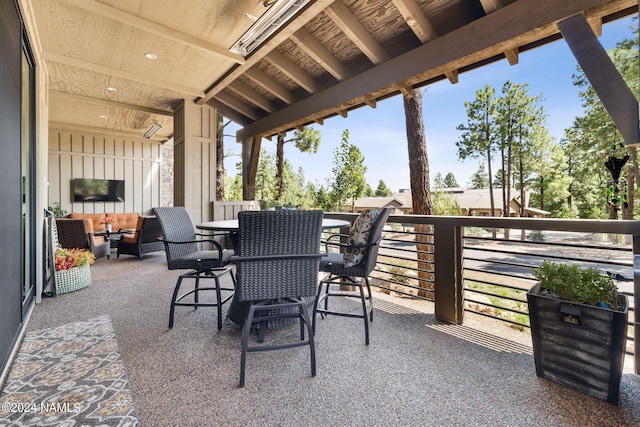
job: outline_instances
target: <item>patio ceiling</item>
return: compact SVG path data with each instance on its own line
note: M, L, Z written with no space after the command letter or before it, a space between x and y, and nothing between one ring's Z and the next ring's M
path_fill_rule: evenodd
M158 136L165 140L173 135L172 112L182 98L212 106L242 126L239 137L270 136L338 115L346 116L349 110L363 106L374 107L379 100L446 78L456 84L460 73L505 58L514 66L520 53L561 37L556 22L582 12L598 35L602 24L638 11L638 0L365 0L312 0L274 35L245 58L228 50L253 24L253 20L266 12L273 1L233 0L34 0L32 4L50 78L50 124L141 135L154 119L163 126ZM158 59L146 59L145 53L154 53Z

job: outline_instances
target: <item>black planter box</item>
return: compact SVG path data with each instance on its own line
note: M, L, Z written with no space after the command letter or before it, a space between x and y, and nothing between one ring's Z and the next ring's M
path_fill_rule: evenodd
M538 283L528 291L527 295L536 370L537 376L551 380L594 397L602 399L614 404L618 403L619 388L622 372L626 342L628 315L627 296L619 295L624 310L618 311L570 302L539 295L540 284Z

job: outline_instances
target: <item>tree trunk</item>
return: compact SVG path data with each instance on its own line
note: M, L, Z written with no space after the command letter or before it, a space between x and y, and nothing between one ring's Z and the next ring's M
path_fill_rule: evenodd
M414 88L409 94L404 94L404 104L408 147L411 189L414 214L432 215L433 209L430 187L429 171L427 150L422 110L422 93ZM432 271L433 257L433 227L429 225L415 225L418 268L418 277L419 287L423 289L418 292L419 296L434 298L427 290L432 291L434 278Z
M506 175L506 160L504 146L501 146L501 166L502 166L501 170L502 186L503 206L503 216L507 216L504 214L507 210L507 191L508 179Z
M543 176L541 176L540 179L540 209L543 210L544 210L545 203L544 205L545 188L544 190L545 181Z
M224 139L223 134L224 132L223 119L220 114L216 114L216 201L225 201L225 196L224 192L225 188L225 182L224 177L225 173L224 162Z
M284 154L285 134L281 133L277 136L276 159L276 200L280 205L282 200L283 190L283 184Z
M490 216L495 216L495 203L494 194L493 181L491 163L491 148L490 145L487 149L486 157L487 157L489 185L490 207ZM496 238L497 232L495 228L492 228L492 238Z

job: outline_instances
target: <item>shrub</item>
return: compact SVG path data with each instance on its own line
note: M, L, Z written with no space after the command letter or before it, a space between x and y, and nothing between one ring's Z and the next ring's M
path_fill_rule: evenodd
M617 291L615 283L611 277L601 275L597 268L591 268L581 269L579 265L575 264L571 265L544 261L537 270L533 272L534 276L540 281L541 287L555 294L561 299L591 305L598 305L598 302L608 303L615 306L617 301Z

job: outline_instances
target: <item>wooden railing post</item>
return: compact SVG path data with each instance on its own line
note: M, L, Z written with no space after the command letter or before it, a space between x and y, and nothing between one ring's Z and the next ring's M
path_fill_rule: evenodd
M462 227L437 224L434 228L434 251L435 279L435 314L437 319L455 324L463 324L464 305L462 263Z

